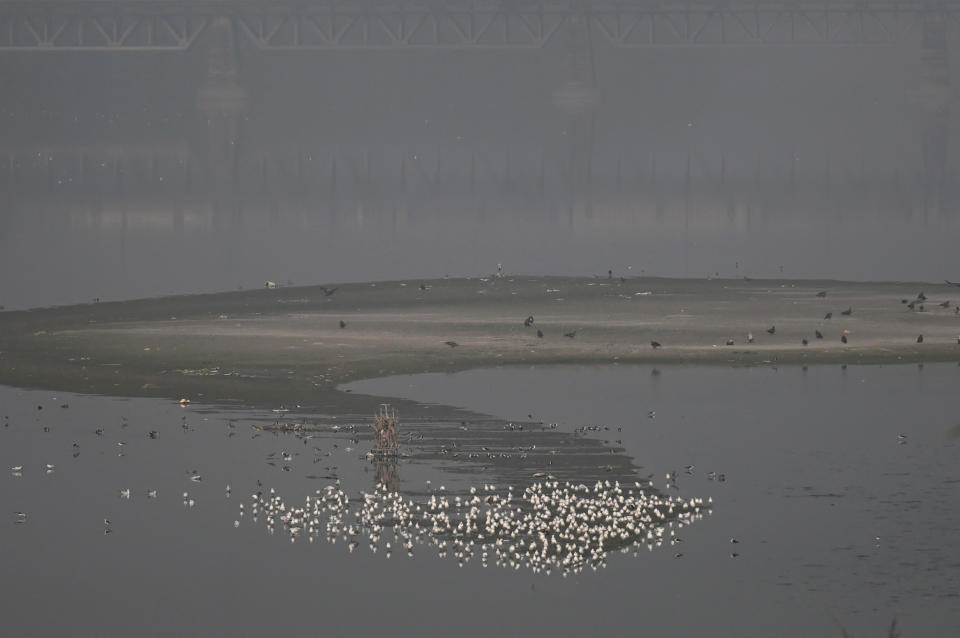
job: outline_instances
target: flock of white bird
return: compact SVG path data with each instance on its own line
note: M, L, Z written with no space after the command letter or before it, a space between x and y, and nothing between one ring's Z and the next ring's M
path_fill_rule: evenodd
M605 566L608 553L679 544L679 530L711 512L712 499L688 498L658 494L649 481L626 489L617 482L599 481L592 486L554 481L537 482L518 494L512 487L499 491L493 484L470 488L468 495L449 497L443 487L419 502L382 486L353 500L338 486L331 485L306 498L303 507L289 505L274 491L253 493L251 513L255 522L264 517L269 534L278 529L288 534L292 543L302 536L311 542L324 537L332 543L342 538L352 553L366 538L370 551L375 553L383 541L387 558L395 551L405 550L412 558L415 545L433 546L442 558L452 553L461 566L478 557L484 568L490 564L514 569L527 568L536 573L560 573L565 576ZM392 531L392 543L383 537ZM240 517L246 513L241 503Z

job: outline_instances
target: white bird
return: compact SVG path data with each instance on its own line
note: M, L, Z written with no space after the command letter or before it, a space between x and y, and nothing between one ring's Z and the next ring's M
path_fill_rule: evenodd
M16 465L18 466L12 466L10 469L11 472L22 472L24 466L20 465Z

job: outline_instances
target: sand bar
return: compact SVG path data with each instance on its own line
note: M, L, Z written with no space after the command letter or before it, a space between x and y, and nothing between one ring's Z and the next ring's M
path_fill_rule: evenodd
M95 393L273 404L282 401L309 403L330 401L341 382L402 373L452 371L485 366L597 363L784 365L960 361L960 315L956 310L960 289L946 284L860 283L834 281L629 279L511 276L506 277L378 282L339 285L332 295L319 286L278 288L112 302L0 313L0 383Z

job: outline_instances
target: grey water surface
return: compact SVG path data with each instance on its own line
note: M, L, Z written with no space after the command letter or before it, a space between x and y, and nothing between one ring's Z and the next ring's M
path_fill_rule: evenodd
M401 426L401 434L441 432L447 447L483 428L542 439L557 452L531 465L564 464L564 440L580 439L630 459L632 476L674 496L712 498L712 511L677 532L678 542L648 549L642 544L609 555L601 568L568 575L459 562L426 544L387 557L382 540L375 554L364 543L351 552L342 538L295 536L251 516L251 494L272 490L292 504L332 484L358 500L381 478L365 454L371 443L367 417L178 405L170 402L0 389L3 523L1 527L4 623L15 635L254 635L268 633L345 635L399 630L402 634L521 635L702 635L739 636L882 635L895 617L904 636L947 636L960 619L960 555L954 539L960 529L956 382L960 369L951 365L757 369L616 367L482 370L464 373L391 378L352 384L352 390L417 399L425 404ZM451 497L492 482L522 488L546 480L493 465L459 464L448 457L418 454L419 442L407 439L392 484L406 498L422 501L443 487ZM454 419L428 417L436 401L469 409ZM268 430L277 423L309 423L311 438Z

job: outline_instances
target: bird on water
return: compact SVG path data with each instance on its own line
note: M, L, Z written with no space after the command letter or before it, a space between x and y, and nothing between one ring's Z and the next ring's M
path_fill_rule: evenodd
M852 315L852 307L848 307L848 309L841 312L842 315L848 316Z
M572 339L576 337L577 331L578 330L572 330L574 331L564 333L564 336Z
M452 348L457 347L460 345L457 342L453 341L445 341L444 344Z
M657 341L651 341L650 343L651 347L655 350L661 347L661 344Z
M832 317L832 312L827 312L824 317L824 320L830 320Z
M531 315L524 320L524 327L531 327L534 322L534 317Z
M776 330L775 326L772 326L766 331L770 334L775 334Z
M817 339L823 339L823 335L819 330L815 330L815 335Z

